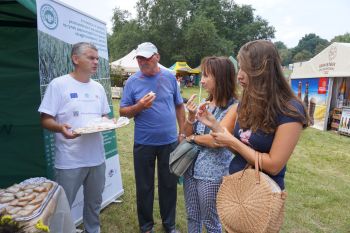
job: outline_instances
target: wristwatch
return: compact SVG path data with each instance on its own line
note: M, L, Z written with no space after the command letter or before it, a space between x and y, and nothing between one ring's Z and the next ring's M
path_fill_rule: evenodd
M194 134L190 136L189 141L189 142L194 143L195 141L195 136L197 135Z

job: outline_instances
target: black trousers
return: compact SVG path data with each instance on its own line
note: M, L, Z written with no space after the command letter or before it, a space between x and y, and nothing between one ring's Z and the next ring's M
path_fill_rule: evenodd
M145 232L151 230L154 224L153 215L155 168L156 161L157 159L158 190L160 213L162 220L163 226L167 232L175 228L176 203L177 197L177 177L169 172L169 155L176 147L178 143L175 142L170 144L158 146L154 146L135 144L134 147L134 168L136 183L137 209L139 224L141 232Z

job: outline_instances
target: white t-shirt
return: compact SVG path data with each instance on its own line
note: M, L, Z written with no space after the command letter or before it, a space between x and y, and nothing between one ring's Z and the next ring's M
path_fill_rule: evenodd
M38 111L53 116L59 124L69 124L73 129L86 126L90 121L110 112L110 110L105 91L102 85L92 79L87 83L83 83L76 80L69 74L53 79L48 86L41 104ZM101 133L95 133L83 135L74 139L67 139L60 133L55 133L55 167L59 169L71 169L75 168L96 166L102 164L105 160L103 140Z

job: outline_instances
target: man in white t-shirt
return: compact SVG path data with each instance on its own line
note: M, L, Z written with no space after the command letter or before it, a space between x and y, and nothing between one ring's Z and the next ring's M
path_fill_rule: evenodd
M94 119L107 115L110 111L105 91L102 85L91 79L91 76L96 73L98 66L98 53L97 49L93 44L83 42L73 45L71 56L74 67L74 71L66 75L53 79L48 86L41 104L38 111L41 113L41 120L43 127L51 131L55 132L55 169L56 181L62 186L66 193L70 206L72 205L78 190L83 184L84 201L83 220L86 232L91 233L100 233L100 227L99 216L102 200L102 194L105 182L105 157L103 141L101 133L95 133L83 135L74 134L72 130L84 126Z

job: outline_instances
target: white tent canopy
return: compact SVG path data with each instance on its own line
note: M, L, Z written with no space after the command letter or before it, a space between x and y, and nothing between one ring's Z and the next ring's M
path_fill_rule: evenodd
M135 60L136 55L136 51L134 48L130 53L123 57L115 61L111 62L111 67L112 69L116 69L118 66L122 68L123 68L124 71L128 73L134 73L138 71L139 71L139 67L136 58ZM169 69L158 63L158 65L162 68L169 70L171 73L175 74L175 72L174 71Z
M350 43L340 43L334 42L329 46L322 51L317 55L308 61L293 64L293 71L291 75L292 79L308 78L325 77L350 77Z

